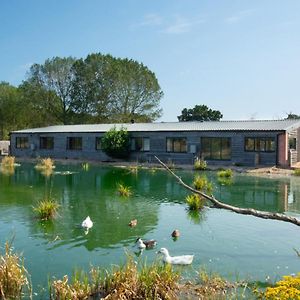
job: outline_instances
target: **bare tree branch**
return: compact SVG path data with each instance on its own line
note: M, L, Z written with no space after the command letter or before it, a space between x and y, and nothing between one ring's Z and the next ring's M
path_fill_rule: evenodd
M294 217L288 216L284 214L279 213L275 213L263 211L256 210L251 208L241 208L227 204L224 203L218 200L212 196L210 196L188 185L165 164L157 157L155 155L155 157L162 166L171 174L177 179L178 183L184 187L192 192L200 195L211 202L214 206L216 208L226 209L234 212L239 214L250 215L261 218L266 219L270 219L282 221L291 223L300 226L300 220Z

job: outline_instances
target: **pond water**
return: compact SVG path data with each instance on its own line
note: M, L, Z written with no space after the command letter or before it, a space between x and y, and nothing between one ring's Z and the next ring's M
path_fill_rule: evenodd
M0 242L2 248L6 240L14 239L13 244L15 251L22 252L25 259L25 265L31 275L34 290L37 299L45 297L48 278L60 278L66 274L70 275L75 268L89 269L91 265L106 267L124 262L126 258L125 250L133 251L134 240L139 236L145 239L157 239L158 247L167 247L172 255L195 254L193 265L184 268L184 276L193 277L202 266L231 280L244 279L252 281L278 280L282 275L297 273L300 269L300 260L293 248L300 250L300 228L292 224L246 216L219 209L206 208L198 215L191 214L186 210L185 198L188 192L176 183L175 179L164 170L139 170L136 174L125 169L90 165L88 171L84 171L80 165L57 165L53 176L47 179L30 164L24 164L16 168L13 175L0 174ZM206 172L207 177L213 182L215 197L225 202L242 207L251 207L262 210L283 212L300 218L300 178L295 177L273 178L254 177L243 174L235 174L230 185L219 184L215 172ZM32 207L48 193L60 203L59 215L52 221L42 222L36 219ZM122 198L117 193L115 185L120 182L131 187L133 194L130 198ZM95 225L87 234L78 226L89 214ZM176 171L186 183L191 183L195 174L193 171ZM149 263L156 258L156 250L143 251L142 255ZM180 229L181 237L175 241L170 237L173 229ZM128 222L133 219L138 219L137 227L129 227Z

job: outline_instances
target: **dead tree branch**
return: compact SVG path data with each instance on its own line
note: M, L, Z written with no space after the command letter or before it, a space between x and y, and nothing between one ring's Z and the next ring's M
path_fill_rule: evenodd
M263 211L256 210L251 208L242 208L223 203L212 196L206 194L200 191L195 189L187 184L166 165L159 158L155 156L157 160L165 169L177 179L178 183L188 190L192 192L200 195L211 202L214 206L216 208L226 209L234 212L239 214L250 215L261 218L266 219L270 219L282 221L291 223L300 226L300 220L294 217L288 216L284 214L280 213L275 213Z

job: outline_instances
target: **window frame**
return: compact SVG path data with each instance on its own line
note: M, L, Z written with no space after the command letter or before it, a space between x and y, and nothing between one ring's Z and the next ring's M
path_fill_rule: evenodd
M256 152L268 153L272 153L276 152L276 142L275 137L256 137L250 136L252 137L244 137L244 151L247 152L253 152L258 153ZM250 150L247 146L247 140L253 140L253 148L252 146ZM273 144L273 148L272 146Z
M16 149L29 149L29 140L28 136L17 136L15 141Z
M102 149L102 137L98 136L95 138L95 150L97 151L101 151ZM98 140L100 143L100 147L98 147Z
M78 151L82 150L82 137L76 136L72 137L67 137L67 142L66 149L69 150L74 151ZM70 146L74 146L70 144L71 139L72 141L73 139L76 147L76 140L80 140L80 147L76 148L78 147L74 148Z
M230 137L201 137L201 157L202 155L204 160L221 161L230 161L232 158L232 138ZM219 151L219 158L218 158L214 155L213 154L213 142L217 141L219 145L218 153ZM209 156L204 156L203 152L204 146L205 144L207 149L209 149ZM229 156L228 158L224 158L225 154L226 155L225 151L228 147L224 146L228 144L229 142ZM205 143L205 139L209 141L209 143Z
M39 148L43 150L50 150L54 149L54 137L50 136L42 136L41 135L40 140ZM42 140L43 140L46 139L46 146L45 148L43 142L42 144ZM51 141L49 146L48 144L49 140ZM43 145L43 147L41 146Z
M149 152L150 150L150 137L131 137L130 140L130 151L137 152ZM149 149L145 150L145 140L148 140ZM137 140L141 141L141 146L138 150L137 145ZM134 143L133 142L134 139ZM133 146L134 145L134 148Z
M166 137L166 152L169 153L187 153L188 151L187 138L185 137ZM175 141L180 141L180 151L174 151L174 142L177 142ZM172 141L171 142L171 150L168 150L168 140ZM181 142L184 141L185 143L185 145L182 145ZM184 147L185 148L183 152L182 147Z

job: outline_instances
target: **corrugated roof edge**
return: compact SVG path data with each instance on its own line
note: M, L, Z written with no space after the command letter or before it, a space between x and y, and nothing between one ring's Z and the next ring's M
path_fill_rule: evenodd
M300 120L223 120L225 121L187 122L166 122L144 123L122 123L90 124L68 125L56 125L45 127L26 129L14 131L10 133L47 133L62 132L66 133L71 132L103 132L107 131L117 125L117 128L126 127L128 131L271 131L282 130L289 131L294 129L300 127Z

